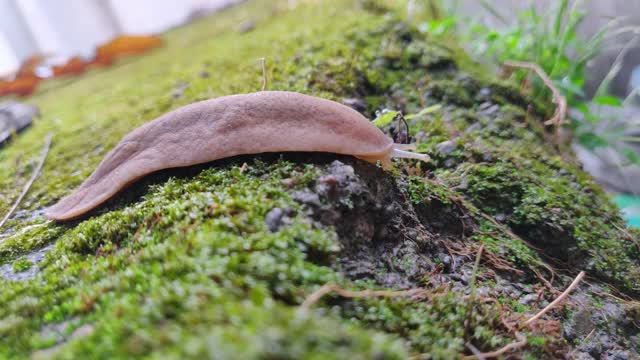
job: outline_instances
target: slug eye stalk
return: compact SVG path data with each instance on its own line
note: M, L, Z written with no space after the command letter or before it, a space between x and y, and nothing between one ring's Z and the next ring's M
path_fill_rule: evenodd
M390 158L400 158L415 159L420 160L426 162L430 162L430 158L427 154L423 154L409 151L406 150L416 150L416 146L413 144L394 144L390 154Z

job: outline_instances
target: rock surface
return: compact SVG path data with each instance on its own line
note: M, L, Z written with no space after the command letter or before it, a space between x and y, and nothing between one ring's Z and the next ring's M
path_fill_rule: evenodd
M0 103L0 146L2 146L13 134L21 131L32 124L34 117L39 116L39 109L35 106L12 101L5 101Z

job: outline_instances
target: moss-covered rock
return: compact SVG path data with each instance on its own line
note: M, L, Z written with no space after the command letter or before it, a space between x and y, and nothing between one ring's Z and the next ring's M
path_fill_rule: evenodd
M594 284L577 288L576 302L552 311L533 327L520 329L528 344L515 350L524 358L558 358L572 350L596 356L637 355L638 329L627 319L637 319L640 276L639 233L625 228L617 210L600 188L565 154L551 146L541 123L550 109L533 103L515 87L481 71L451 41L423 33L401 19L400 12L371 1L330 0L321 3L301 1L294 10L267 1L252 1L166 34L167 46L143 58L125 60L111 69L95 70L75 83L52 82L31 100L41 107L42 119L0 151L0 213L6 212L33 170L45 133L54 132L54 142L42 173L12 219L0 233L0 358L105 358L403 358L428 352L430 358L447 359L469 354L469 345L487 352L516 341L516 325L551 301L579 270L586 270ZM430 164L400 161L392 173L350 157L327 154L273 154L240 157L189 168L163 171L141 180L86 218L67 224L46 222L42 211L79 184L126 132L170 109L211 97L259 90L262 79L259 57L266 57L270 89L299 91L348 103L370 117L385 107L411 113L438 104L431 113L408 119L408 134L433 160ZM329 281L354 290L422 288L415 296L351 298L328 294L309 310L298 307L313 291ZM256 30L240 33L234 25L254 18ZM387 131L399 137L403 124L394 122ZM595 327L593 334L583 332L585 322ZM30 276L12 277L24 270Z

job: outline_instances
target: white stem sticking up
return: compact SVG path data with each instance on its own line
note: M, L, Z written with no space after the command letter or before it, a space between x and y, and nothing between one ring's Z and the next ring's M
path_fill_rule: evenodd
M266 59L263 57L259 59L262 69L262 75L263 79L262 84L261 91L265 91L267 84L266 64Z
M423 154L412 152L407 151L399 149L394 145L394 147L390 155L392 159L393 158L400 158L415 159L420 160L426 162L430 162L430 158L427 154Z
M31 186L39 175L44 163L50 148L51 144L51 140L53 135L50 132L46 137L40 159L31 177L25 185L22 192L19 196L10 210L0 222L0 229L7 222L19 205L22 200L28 192Z

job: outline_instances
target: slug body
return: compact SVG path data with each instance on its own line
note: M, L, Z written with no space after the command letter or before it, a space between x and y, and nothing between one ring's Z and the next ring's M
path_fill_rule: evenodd
M162 169L189 166L238 155L272 152L323 152L352 155L370 162L382 161L383 166L388 167L392 156L422 158L427 156L402 151L400 146L394 147L393 141L355 110L332 101L292 92L264 91L256 93L227 96L191 104L165 114L132 131L109 153L86 181L72 194L62 199L47 211L47 216L53 220L63 221L80 217L109 199L125 187L146 175Z

